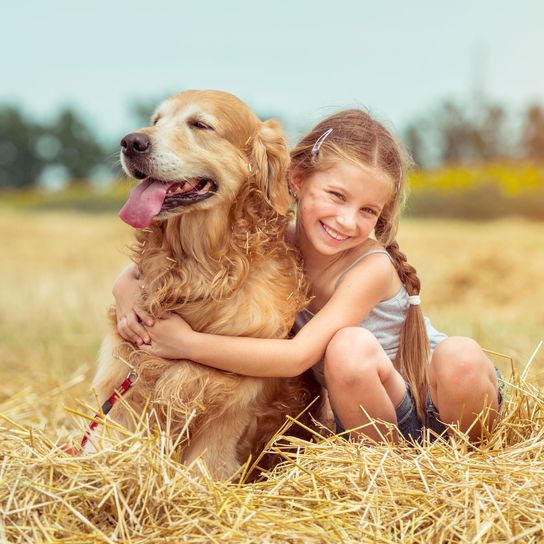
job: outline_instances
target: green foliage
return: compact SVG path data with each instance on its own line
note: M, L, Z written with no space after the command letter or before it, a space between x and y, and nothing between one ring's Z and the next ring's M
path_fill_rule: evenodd
M28 119L18 108L11 106L0 107L0 187L24 188L39 184L40 180L46 184L50 182L61 186L73 179L91 178L96 168L110 169L108 154L105 146L101 144L91 128L78 112L70 108L65 108L49 123L38 123Z
M60 112L56 121L47 129L47 134L58 142L58 152L53 159L66 167L71 178L82 179L90 175L93 168L105 160L105 152L90 128L74 110L67 108Z
M0 109L0 188L10 186L20 188L30 186L34 183L45 164L44 160L37 156L33 148L33 144L43 133L42 127L26 119L19 110L13 107L5 107Z

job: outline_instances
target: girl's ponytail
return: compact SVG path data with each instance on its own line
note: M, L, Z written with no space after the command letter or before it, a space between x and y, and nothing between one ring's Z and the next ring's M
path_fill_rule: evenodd
M401 329L400 344L395 363L401 374L410 386L415 400L418 417L423 425L425 424L425 405L428 388L428 382L426 369L430 354L430 350L424 317L419 304L409 304L404 323ZM420 281L414 267L408 264L405 256L400 250L396 241L389 245L386 249L391 256L398 274L407 291L409 296L420 295Z
M403 377L410 386L416 405L417 414L422 424L425 424L425 405L428 388L428 382L426 369L430 354L430 348L423 314L419 305L410 304L401 331L399 349L396 356L395 365ZM390 230L392 223L384 217L380 217L375 228L376 238L382 242L391 257L400 279L406 289L409 296L419 295L421 285L415 268L408 263L405 255L400 250L398 243L394 240L390 240L392 234Z

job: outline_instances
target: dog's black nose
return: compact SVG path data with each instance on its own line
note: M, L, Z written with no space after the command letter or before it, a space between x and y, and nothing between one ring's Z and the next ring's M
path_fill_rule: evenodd
M130 133L123 138L120 143L122 148L122 152L126 155L141 154L145 154L150 152L151 146L151 142L148 136L144 134L140 133Z

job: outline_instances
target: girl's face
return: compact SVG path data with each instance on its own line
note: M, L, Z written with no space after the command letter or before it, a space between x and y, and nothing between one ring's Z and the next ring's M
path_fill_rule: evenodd
M383 172L375 168L359 166L344 160L336 160L326 170L316 172L303 179L294 172L291 181L292 185L298 195L297 226L302 237L301 243L309 243L314 250L324 255L333 255L355 247L365 242L372 231L381 212L391 195L391 184Z

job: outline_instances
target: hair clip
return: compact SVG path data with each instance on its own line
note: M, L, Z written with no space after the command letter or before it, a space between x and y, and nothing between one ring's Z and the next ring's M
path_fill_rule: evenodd
M331 128L327 130L316 140L316 141L311 151L311 156L315 157L319 151L321 146L328 136L332 133L333 129Z
M420 296L418 295L413 295L408 297L408 301L409 305L420 305L421 301Z

